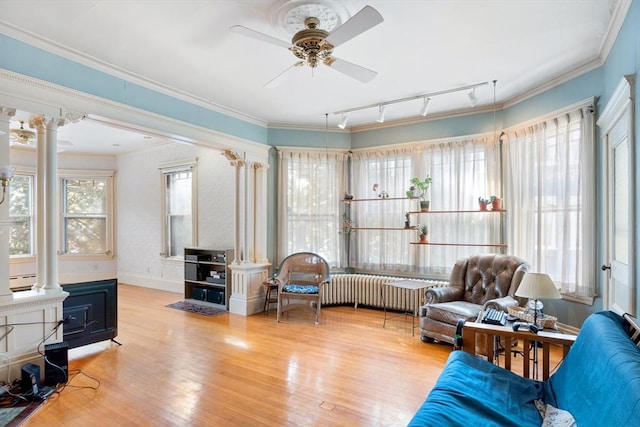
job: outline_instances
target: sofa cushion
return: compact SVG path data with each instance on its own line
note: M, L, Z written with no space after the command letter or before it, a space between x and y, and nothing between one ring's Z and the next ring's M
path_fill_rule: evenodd
M454 351L450 355L443 371L428 397L409 424L409 426L515 426L540 426L543 421L533 401L543 397L543 386L541 382L526 379L463 351Z
M545 384L545 402L559 408L569 411L575 419L578 426L623 426L640 425L640 349L636 347L622 327L623 319L612 312L600 312L589 316L582 326L577 338L561 365Z
M450 302L433 304L428 304L424 306L424 316L433 320L453 325L456 325L458 320L464 320L475 321L479 313L482 309L482 305L475 304L470 302L462 301L454 301Z

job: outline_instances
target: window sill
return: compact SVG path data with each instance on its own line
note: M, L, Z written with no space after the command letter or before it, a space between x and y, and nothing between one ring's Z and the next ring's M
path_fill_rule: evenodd
M161 262L166 265L181 265L185 262L183 257L169 257L171 258L163 257L165 258L161 258Z
M109 261L115 258L114 254L59 254L58 256L59 260L90 261Z
M571 301L574 302L591 306L594 306L595 296L584 296L572 294L568 294L562 293L564 294L561 294L563 300Z

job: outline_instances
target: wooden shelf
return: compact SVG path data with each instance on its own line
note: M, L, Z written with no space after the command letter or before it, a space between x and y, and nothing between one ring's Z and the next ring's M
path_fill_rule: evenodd
M428 211L409 211L409 214L443 214L462 213L466 214L467 213L481 213L485 214L496 213L506 213L506 210L489 210L485 211L477 210L430 210Z
M418 227L417 226L413 226L408 228L404 227L353 227L352 230L400 230L417 231Z
M506 244L498 243L493 244L491 243L435 243L429 242L425 243L419 242L410 242L411 245L422 245L445 246L461 246L484 247L491 247L506 248L507 246Z
M381 197L377 198L355 199L343 199L342 201L345 203L357 202L378 201L382 201L403 200L419 200L418 198L396 197Z

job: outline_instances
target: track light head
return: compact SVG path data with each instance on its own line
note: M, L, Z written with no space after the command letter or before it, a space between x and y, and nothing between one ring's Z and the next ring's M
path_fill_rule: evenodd
M468 95L471 105L471 107L475 107L478 103L479 101L475 93L475 88L474 86L471 92L470 91Z
M341 120L338 126L341 129L345 129L348 121L348 116L347 116L343 113L341 113Z
M382 123L384 122L384 118L386 107L385 105L380 105L379 108L379 112L378 116L376 120L378 123Z
M424 98L423 99L423 105L420 111L421 116L425 117L427 115L428 111L428 106L431 99L426 97Z

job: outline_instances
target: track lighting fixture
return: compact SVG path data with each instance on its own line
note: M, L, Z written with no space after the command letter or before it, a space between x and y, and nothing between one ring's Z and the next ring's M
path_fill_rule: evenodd
M384 105L380 105L379 107L379 111L378 116L376 120L379 123L383 123L384 121L384 117L386 109L386 106Z
M479 101L476 95L475 90L477 88L473 87L471 91L472 92L469 92L468 96L472 107L475 107L478 103Z
M341 114L341 120L338 126L341 129L345 129L348 121L348 116L345 115L343 111Z
M420 111L420 115L424 117L427 115L428 111L428 106L431 99L426 97L424 98L423 99L423 105Z
M333 114L341 114L341 119L338 125L339 129L345 129L348 118L346 113L378 107L378 115L376 121L383 124L384 120L385 110L387 105L421 99L423 100L423 104L420 110L420 115L424 117L427 115L430 102L432 97L452 93L470 90L468 95L472 107L475 107L479 101L475 92L476 88L482 86L486 85L490 82L487 81L460 87L422 94L414 96L366 105L342 110L334 112Z

